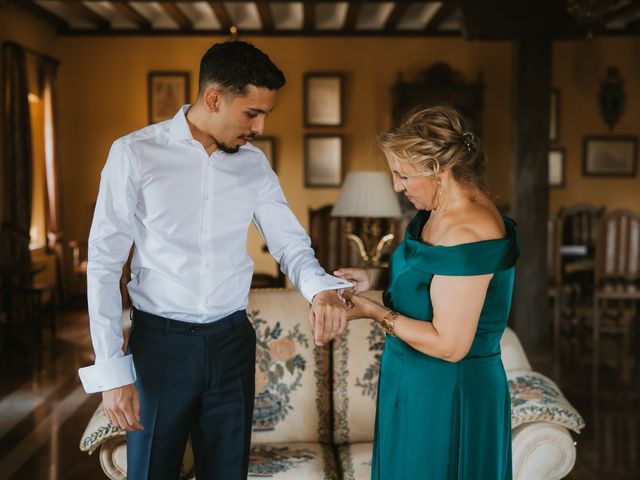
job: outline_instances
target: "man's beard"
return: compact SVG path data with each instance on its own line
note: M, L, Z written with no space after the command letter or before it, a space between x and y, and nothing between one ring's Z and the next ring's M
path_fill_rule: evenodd
M225 153L230 154L234 154L238 152L240 148L240 146L232 147L230 147L222 143L218 143L218 148L221 150Z
M218 144L218 148L221 150L225 153L230 154L234 154L238 152L240 148L240 146L233 147L229 147L229 146L223 143L217 142ZM248 137L239 137L248 142L252 141L255 139L256 135L252 135Z

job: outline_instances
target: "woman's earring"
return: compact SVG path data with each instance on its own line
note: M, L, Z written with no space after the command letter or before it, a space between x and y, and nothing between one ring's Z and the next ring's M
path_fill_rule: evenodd
M438 188L436 195L437 203L435 210L434 208L434 212L438 212L441 207L442 201L442 192L443 188L442 181L438 176L437 180Z

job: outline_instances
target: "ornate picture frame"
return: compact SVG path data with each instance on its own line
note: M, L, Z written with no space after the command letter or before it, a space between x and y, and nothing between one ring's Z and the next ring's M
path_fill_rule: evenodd
M276 142L275 137L271 136L260 136L251 141L254 146L260 149L264 154L272 169L276 171L277 164L276 157Z
M555 148L550 150L548 156L548 169L549 187L556 188L565 187L566 165L565 150L561 148Z
M148 120L150 124L157 123L173 117L180 107L188 103L190 98L190 73L186 71L152 71L148 73Z
M583 175L588 176L613 177L635 177L637 171L638 139L634 136L586 136L583 138L582 169Z
M306 134L304 143L305 153L305 187L310 188L337 188L341 186L343 178L343 137L339 135Z
M344 73L317 72L309 72L304 75L304 96L303 100L304 108L304 125L307 127L340 127L344 125Z

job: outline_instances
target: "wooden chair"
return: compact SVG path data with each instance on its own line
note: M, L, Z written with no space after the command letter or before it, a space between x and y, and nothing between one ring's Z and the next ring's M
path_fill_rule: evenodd
M623 345L622 351L625 374L629 374L629 349L638 314L638 303L640 299L640 214L626 210L614 210L602 216L598 224L598 248L596 252L592 328L594 363L599 360L599 341L602 333L616 333L622 335Z
M315 254L321 265L326 271L330 273L341 267L348 266L362 266L362 262L359 255L345 236L346 226L346 219L339 217L332 217L331 212L334 205L326 205L317 209L308 209L309 221L309 233Z
M280 269L278 265L278 274L275 276L267 273L259 272L254 272L252 278L251 285L251 289L285 288L286 284L286 276ZM268 249L265 243L262 248L263 253L268 253Z
M604 211L604 207L600 207L587 203L579 203L568 207L564 207L559 210L558 215L560 223L561 233L561 245L586 245L591 252L595 248L597 239L597 230L598 220Z
M561 208L558 213L559 229L559 249L570 245L584 247L585 253L581 255L561 255L561 271L564 296L563 301L567 317L571 320L572 338L578 345L587 345L589 337L589 331L592 325L593 285L594 279L595 255L598 245L598 222L605 210L603 207L587 203L578 203L571 206Z
M560 224L558 216L550 216L547 225L547 263L548 285L548 296L552 303L553 317L553 327L554 351L557 353L559 349L560 339L560 329L562 302L562 260L560 250Z

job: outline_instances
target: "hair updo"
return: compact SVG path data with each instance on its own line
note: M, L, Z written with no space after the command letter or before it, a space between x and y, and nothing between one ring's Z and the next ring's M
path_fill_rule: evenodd
M400 163L413 165L420 174L427 176L435 176L447 169L451 169L454 178L458 181L472 185L482 190L485 189L483 175L487 160L480 138L470 131L463 116L452 106L440 105L442 106L421 107L409 113L401 123L379 137L378 143L383 152L397 158Z

